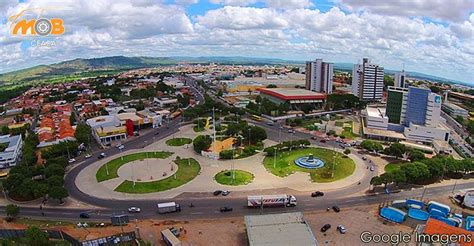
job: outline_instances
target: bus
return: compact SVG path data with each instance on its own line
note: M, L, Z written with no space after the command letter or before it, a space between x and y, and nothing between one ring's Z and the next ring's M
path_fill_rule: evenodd
M251 119L252 119L256 121L262 121L262 117L255 115L251 115Z

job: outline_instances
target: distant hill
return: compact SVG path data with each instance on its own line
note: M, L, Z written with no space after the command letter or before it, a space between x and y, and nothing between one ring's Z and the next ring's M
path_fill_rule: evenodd
M84 59L80 58L49 65L41 65L4 74L0 74L0 84L14 84L18 85L27 84L34 82L58 82L69 81L83 77L91 77L103 74L112 74L125 70L186 63L195 64L199 63L203 64L210 63L243 65L296 65L301 66L306 63L303 61L297 61L269 58L260 58L233 56L227 57L223 56L201 57L188 57L184 56L168 57L135 57L114 56L100 58ZM407 72L410 77L435 81L450 83L463 83L460 82L416 72ZM338 70L351 71L353 66L351 63L335 63L334 68ZM386 69L385 71L392 74L396 71Z

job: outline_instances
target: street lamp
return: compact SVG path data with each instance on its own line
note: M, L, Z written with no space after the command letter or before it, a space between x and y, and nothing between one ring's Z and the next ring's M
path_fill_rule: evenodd
M274 150L274 165L273 167L275 170L276 166L276 159L277 147L275 147Z
M249 147L251 145L250 136L251 128L249 128L248 131L249 135L248 133L249 142L248 140L249 143Z

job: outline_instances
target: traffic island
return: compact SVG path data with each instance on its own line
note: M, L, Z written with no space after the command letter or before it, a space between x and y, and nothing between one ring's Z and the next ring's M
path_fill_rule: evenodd
M101 182L119 177L118 173L118 169L122 166L130 162L140 160L151 158L158 159L165 159L171 156L174 152L160 151L155 152L143 152L131 154L119 157L108 162L100 167L96 174L96 181Z
M175 188L185 184L189 182L195 178L200 172L201 168L199 163L195 159L190 158L186 159L178 159L173 162L178 166L176 172L172 175L164 179L148 182L126 180L119 185L114 191L120 192L127 193L133 193L137 194L150 193L163 191Z
M272 153L267 153L263 163L266 169L273 174L280 177L285 177L297 172L305 172L310 174L311 181L320 183L331 182L345 178L351 175L355 170L355 164L353 160L347 156L341 153L327 149L321 148L316 148L312 147L303 149L276 151L276 156ZM306 168L303 166L299 166L296 164L298 159L306 156L313 156L321 161L325 164L318 168Z
M168 139L166 142L167 145L170 146L176 147L177 146L182 146L186 144L190 144L192 143L192 139L188 138L171 138L173 139Z
M225 170L216 174L214 178L219 184L235 186L242 185L246 185L252 182L254 178L253 174L249 172L241 170Z

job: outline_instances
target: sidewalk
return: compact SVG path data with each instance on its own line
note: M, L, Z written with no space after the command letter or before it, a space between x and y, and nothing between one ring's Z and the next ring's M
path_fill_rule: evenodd
M107 158L93 164L82 170L76 180L76 184L80 190L92 196L108 199L113 199L120 200L129 199L144 200L153 199L158 196L161 198L173 198L185 192L211 192L218 189L226 189L232 191L245 191L265 189L288 188L300 191L310 191L319 190L326 191L339 189L355 185L367 174L366 166L363 161L353 154L348 155L356 162L356 168L353 174L345 179L329 183L312 183L308 173L298 172L284 178L278 177L268 172L262 164L264 157L263 152L250 157L242 159L221 161L211 160L195 153L190 145L188 149L182 146L178 147L167 146L165 142L174 136L170 136L161 141L150 145L139 151L170 151L174 153L172 156L166 159L157 159L152 161L164 164L168 164L178 156L182 158L194 158L201 164L201 173L194 179L188 183L176 188L162 192L143 194L129 194L112 191L121 183L122 178L99 183L95 179L95 175L99 167L113 158ZM232 167L234 163L234 168L244 170L253 173L255 177L253 182L244 186L224 186L214 181L214 175L223 170L230 170ZM181 127L180 132L173 134L177 137L182 137L193 138L199 134L193 132L192 125ZM268 140L264 141L266 147L277 143ZM136 150L124 151L124 155L138 151ZM120 168L126 167L126 164Z

